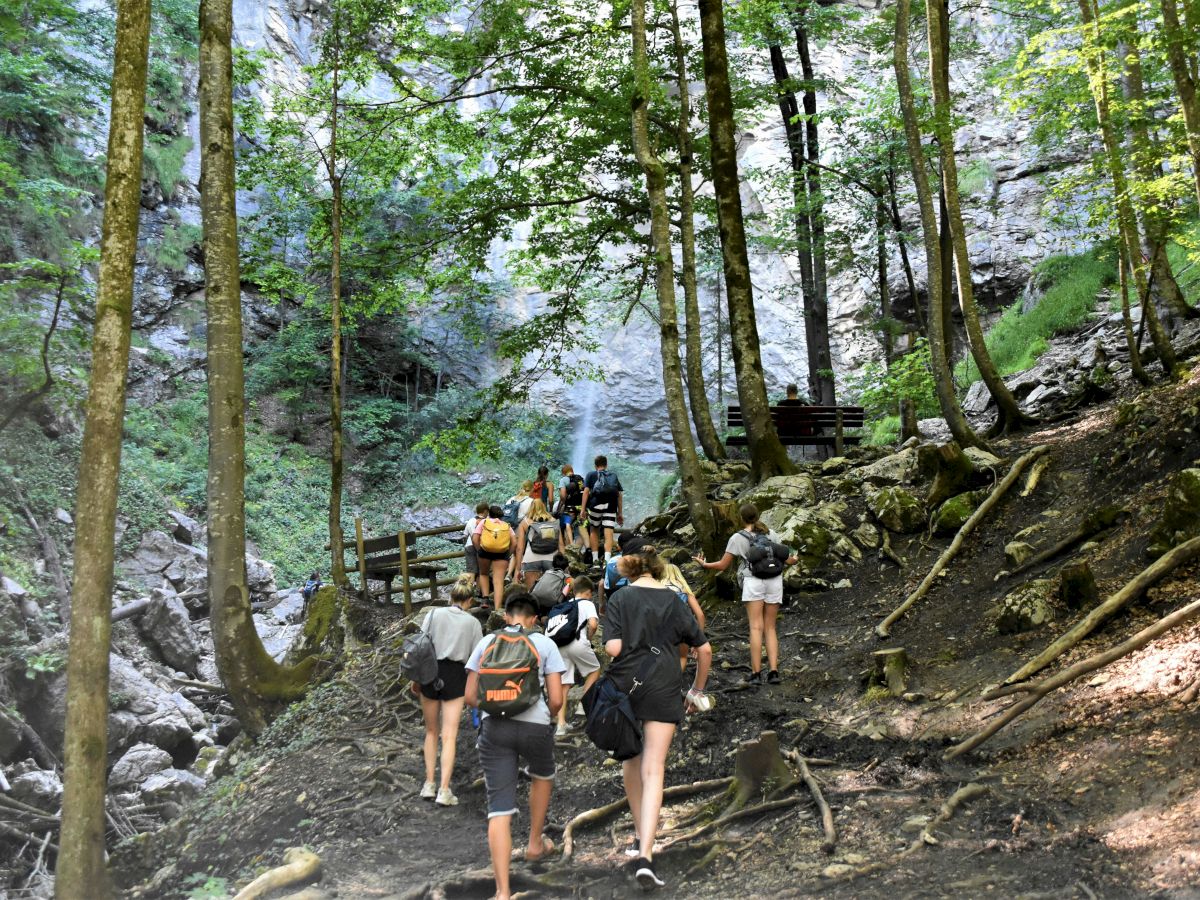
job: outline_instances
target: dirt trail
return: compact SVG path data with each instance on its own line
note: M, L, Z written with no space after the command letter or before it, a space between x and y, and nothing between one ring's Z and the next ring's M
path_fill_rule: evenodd
M1191 462L1197 444L1177 434L1196 420L1197 382L1158 391L1143 402L1136 432L1116 424L1116 402L999 448L1009 460L1036 443L1051 443L1054 462L1035 493L1007 498L918 607L896 625L887 646L904 646L912 660L909 699L866 700L862 679L879 644L872 629L922 577L948 541L920 535L892 539L905 568L869 556L848 574L853 587L811 596L786 608L780 623L784 684L743 690L746 648L741 610L727 605L711 617L717 709L689 720L678 734L667 777L668 786L729 775L737 742L773 728L785 746L831 763L814 768L835 815L839 841L833 855L822 854L820 820L807 794L792 808L740 821L721 833L721 844L674 848L660 857L666 896L735 897L765 896L1054 897L1198 896L1200 878L1200 709L1170 699L1200 671L1200 626L1186 627L1049 698L973 754L946 764L940 755L1010 701L979 702L980 689L1001 680L1063 629L1069 618L1025 635L998 635L988 612L1015 584L1054 569L1061 559L1014 579L999 578L1006 543L1020 530L1040 523L1051 541L1098 504L1117 503L1131 510L1128 521L1087 554L1105 595L1145 565L1146 536L1158 517L1167 478ZM367 655L275 725L259 754L170 829L117 856L132 896L184 896L210 873L242 884L293 844L310 846L325 862L324 890L336 897L491 897L482 796L469 722L460 734L456 808L441 809L415 798L421 779L419 724L409 696L388 683L387 666ZM517 868L516 889L543 896L622 897L640 893L620 869L631 828L625 816L581 832L573 863ZM619 769L580 737L559 746L560 775L551 808L552 837L576 813L621 797ZM1109 645L1200 594L1191 569L1170 578L1056 665L1065 665ZM972 781L988 789L933 832L935 842L901 857L948 796ZM667 828L712 798L702 797L668 808Z

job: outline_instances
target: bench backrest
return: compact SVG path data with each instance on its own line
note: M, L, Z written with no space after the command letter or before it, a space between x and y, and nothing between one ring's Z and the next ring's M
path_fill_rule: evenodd
M769 408L778 430L790 432L801 429L822 428L831 428L836 426L840 410L843 429L848 429L865 427L865 412L863 407L851 406L773 406ZM728 407L727 424L731 427L743 427L744 421L740 406L732 405Z

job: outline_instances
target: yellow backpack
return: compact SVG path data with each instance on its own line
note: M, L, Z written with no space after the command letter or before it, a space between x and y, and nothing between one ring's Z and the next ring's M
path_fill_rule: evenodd
M490 553L503 553L508 551L512 542L512 530L510 525L502 520L487 518L483 524L480 539L480 548Z

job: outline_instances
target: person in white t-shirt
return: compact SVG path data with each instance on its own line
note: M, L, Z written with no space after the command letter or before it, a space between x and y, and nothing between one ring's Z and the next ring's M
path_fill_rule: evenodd
M475 580L480 592L480 596L486 596L483 580L480 570L477 552L473 539L476 532L488 514L490 504L486 501L480 501L475 508L475 516L465 524L463 535L465 539L465 572L475 576Z
M574 641L560 648L560 653L567 668L563 676L564 702L558 713L556 736L561 737L568 733L567 719L569 694L571 687L579 683L581 676L584 695L598 679L600 672L600 663L591 642L599 626L598 614L593 598L594 583L586 576L579 576L573 580L573 595L578 605L577 611L579 631Z

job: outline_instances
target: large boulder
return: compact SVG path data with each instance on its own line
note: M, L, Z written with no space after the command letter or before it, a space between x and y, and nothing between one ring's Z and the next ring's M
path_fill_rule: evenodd
M1035 580L1014 590L1001 601L996 617L996 629L1003 634L1020 633L1035 630L1053 619L1052 600L1056 592L1056 584L1049 580Z
M162 749L150 744L138 743L125 752L113 767L109 777L110 784L117 787L141 784L152 775L165 770L173 766L172 756Z
M183 744L190 746L193 728L184 712L169 692L162 689L145 677L128 660L110 653L110 703L121 706L109 711L109 747L111 756L117 756L135 743L142 742L153 744L170 752Z
M14 799L46 811L57 811L61 803L63 791L63 785L59 777L55 772L38 769L22 773L11 779L10 786L10 794Z
M764 481L745 496L744 500L755 504L761 512L779 505L796 506L813 506L816 502L816 490L812 477L806 474L771 477Z
M1173 478L1157 524L1151 533L1147 553L1152 557L1160 556L1179 544L1200 534L1200 468L1190 468L1179 471Z
M886 487L868 496L868 505L871 511L884 527L891 531L901 533L912 533L920 531L925 527L927 516L923 502L909 491L899 487Z
M916 449L911 447L884 457L869 465L857 470L856 475L865 483L877 486L893 486L911 482L917 474L919 469L918 454Z
M122 562L120 569L127 578L140 586L150 589L160 587L163 581L164 573L179 555L179 545L165 532L155 530L145 533L131 557Z
M270 563L256 557L247 555L246 559L247 585L252 598L256 602L268 601L277 591L274 570L274 566Z
M141 784L139 789L146 805L154 809L163 819L168 821L178 817L184 806L202 792L206 783L204 779L191 772L174 768L169 768L152 775Z
M168 514L175 524L173 535L177 542L187 545L197 545L203 543L205 531L203 526L196 520L176 510L169 510Z
M154 605L137 619L138 628L145 642L152 647L166 664L189 675L195 675L202 653L200 643L191 622L187 608L178 596L157 588L153 593Z
M967 521L987 495L987 491L973 491L960 494L947 500L938 508L933 517L933 528L936 534L947 534L956 533Z

